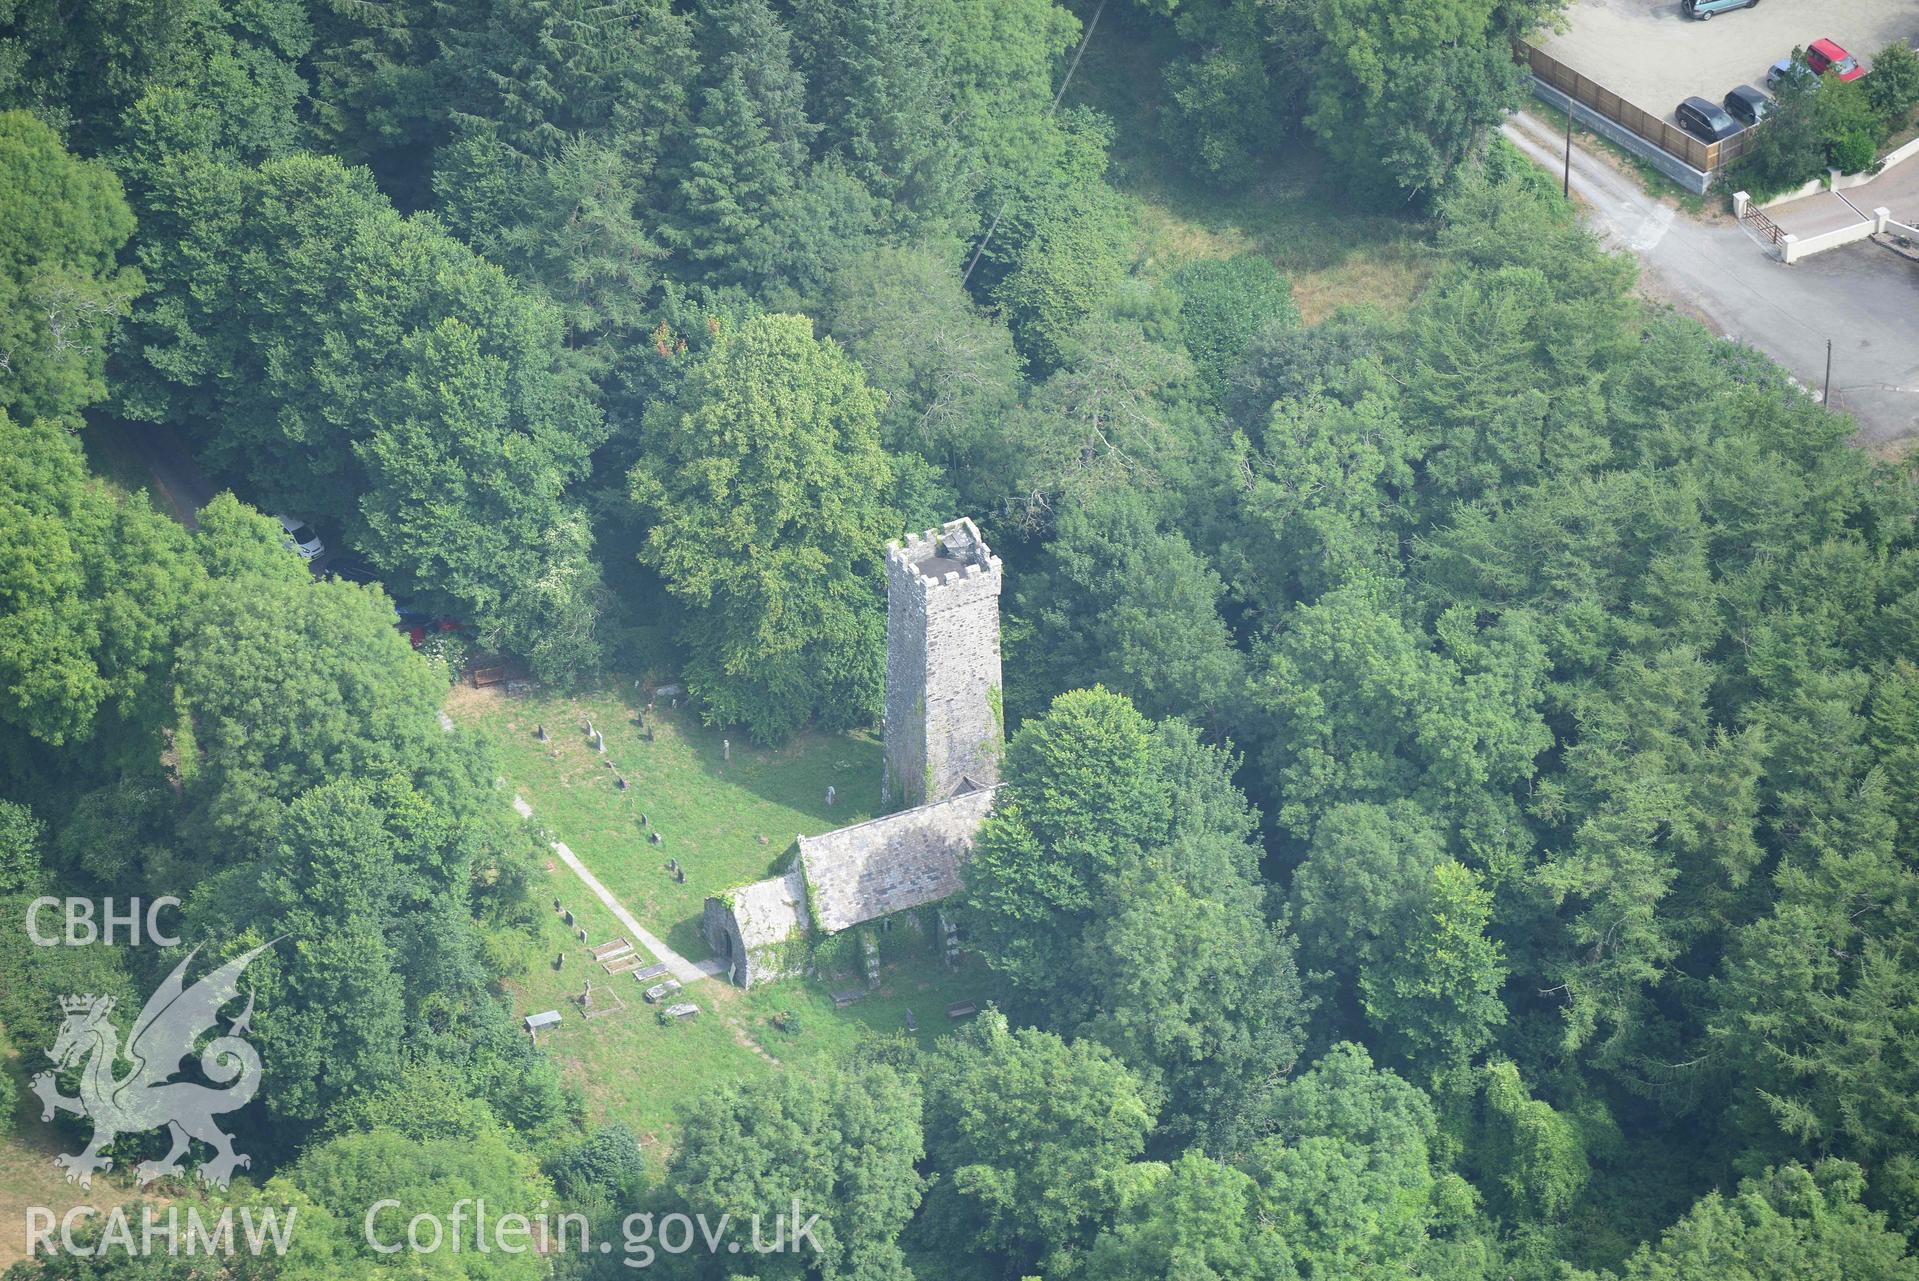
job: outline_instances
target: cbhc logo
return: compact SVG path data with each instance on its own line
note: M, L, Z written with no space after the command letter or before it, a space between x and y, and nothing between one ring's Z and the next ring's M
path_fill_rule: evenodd
M124 931L126 945L141 945L143 926L145 940L156 946L173 947L180 945L179 936L161 933L159 914L164 907L180 907L182 901L172 896L158 897L143 907L138 897L127 900L124 911L115 911L115 899L107 898L97 905L92 899L43 896L32 901L26 912L27 933L34 944L43 947L60 945L83 946L99 943L110 945L115 943L117 933ZM64 913L64 933L53 935L41 933L39 916L45 909L62 909Z

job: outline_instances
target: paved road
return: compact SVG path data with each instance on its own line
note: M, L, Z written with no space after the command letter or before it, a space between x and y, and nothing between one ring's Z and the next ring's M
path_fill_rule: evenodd
M1764 209L1763 214L1782 230L1804 240L1843 228L1854 227L1870 219L1856 201L1833 191L1823 191Z
M1846 191L1843 196L1853 204L1868 212L1877 207L1885 207L1896 220L1910 224L1919 224L1919 157L1913 157L1885 171L1865 185Z
M1919 267L1870 242L1847 246L1789 267L1771 260L1731 217L1695 219L1647 194L1637 180L1581 148L1575 140L1571 189L1588 208L1591 223L1610 246L1632 251L1642 263L1641 291L1702 319L1717 332L1757 348L1815 391L1823 381L1827 338L1833 339L1833 401L1858 419L1857 444L1881 448L1919 436ZM1563 135L1535 117L1520 111L1501 130L1515 144L1556 175L1561 172Z
M1885 207L1894 220L1911 225L1919 222L1919 158L1908 158L1865 184L1840 192L1823 191L1767 208L1764 214L1783 229L1802 238L1872 220L1874 209Z

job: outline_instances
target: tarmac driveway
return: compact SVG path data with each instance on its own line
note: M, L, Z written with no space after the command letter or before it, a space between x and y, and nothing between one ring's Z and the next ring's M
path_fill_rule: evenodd
M1587 207L1590 222L1611 247L1635 253L1642 265L1641 291L1702 319L1717 332L1761 350L1816 393L1823 382L1827 339L1833 340L1833 403L1856 416L1858 444L1881 449L1919 436L1919 266L1869 241L1847 246L1788 267L1765 256L1730 216L1697 220L1645 192L1637 181L1574 143L1571 190ZM1563 134L1524 111L1511 115L1501 132L1556 177L1561 172Z

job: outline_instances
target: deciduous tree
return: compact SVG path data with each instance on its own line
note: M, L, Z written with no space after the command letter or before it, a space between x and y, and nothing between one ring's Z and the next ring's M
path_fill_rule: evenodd
M891 470L878 438L879 397L835 341L815 339L804 316L772 315L751 318L721 337L688 373L675 401L658 405L646 418L647 456L630 474L631 494L648 526L642 557L690 609L684 629L689 687L716 723L743 723L761 740L778 741L814 717L833 727L862 723L877 714L884 640L878 586L880 555L896 520L884 503Z

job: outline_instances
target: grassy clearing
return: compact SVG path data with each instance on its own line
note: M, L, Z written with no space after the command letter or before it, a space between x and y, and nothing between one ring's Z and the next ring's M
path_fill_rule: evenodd
M1138 270L1151 277L1193 261L1259 251L1291 278L1303 318L1313 324L1345 306L1371 304L1398 311L1408 306L1433 269L1425 225L1414 217L1357 209L1337 191L1323 157L1301 137L1277 138L1257 177L1242 190L1224 193L1200 181L1177 164L1158 132L1164 94L1162 66L1175 52L1166 38L1156 35L1144 19L1109 11L1089 46L1068 98L1102 112L1116 124L1110 180L1137 203Z
M9 1136L0 1140L0 1273L26 1257L26 1212L29 1207L43 1207L59 1215L76 1206L91 1205L102 1211L135 1198L130 1165L117 1162L112 1173L97 1175L90 1190L66 1182L64 1172L52 1163L55 1153L78 1151L89 1131L86 1121L76 1130L42 1122L38 1097L26 1091L26 1078L48 1065L38 1052L27 1062L27 1056L13 1052L0 1035L0 1070L10 1074L19 1088ZM145 1199L164 1206L171 1198L151 1193Z
M657 702L650 739L637 722L645 702L630 686L581 694L509 698L493 691L455 690L448 712L497 744L507 780L534 808L536 821L566 843L642 924L695 960L710 954L696 927L705 896L766 875L789 858L794 834L823 832L871 816L878 810L879 748L869 735L808 736L774 752L735 742L730 762L723 759L722 736L683 711ZM596 1121L621 1120L643 1136L650 1169L659 1170L684 1107L714 1083L767 1076L875 1040L905 1037L906 1010L918 1016L917 1044L928 1046L949 1027L944 1009L963 1000L984 1004L997 992L992 974L974 957L950 973L935 955L932 938L902 925L883 937L881 986L858 1003L836 1011L830 992L864 985L850 972L786 981L742 992L724 980L702 980L677 996L702 1008L695 1020L664 1026L631 975L608 976L587 949L624 933L610 913L556 857L538 891L546 906L557 898L576 915L573 929L548 911L531 966L506 984L514 1016L560 1009L563 1023L539 1036ZM577 1000L587 979L625 1007L589 1020L582 1018ZM604 759L589 746L580 726L589 715L607 739ZM641 811L668 837L664 846L651 846L637 820ZM676 884L664 869L669 853L687 867L687 884ZM629 791L618 791L608 761L630 779ZM541 745L532 735L543 722L552 741ZM839 795L830 811L823 802L829 783Z
M642 729L644 696L626 684L577 695L544 694L510 699L496 690L456 689L447 710L494 741L509 781L534 809L536 820L568 845L641 922L695 961L711 954L697 930L705 897L770 875L790 857L798 833L817 834L872 817L879 808L880 746L870 735L804 736L779 749L763 749L737 739L726 761L722 735L662 698ZM600 756L582 732L588 718L604 736L607 752ZM677 884L666 866L677 858L688 878ZM551 741L538 743L534 730L543 723ZM824 804L827 786L836 788L835 806ZM623 774L630 786L622 793L615 780ZM665 839L661 846L649 843L654 830Z

